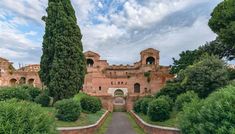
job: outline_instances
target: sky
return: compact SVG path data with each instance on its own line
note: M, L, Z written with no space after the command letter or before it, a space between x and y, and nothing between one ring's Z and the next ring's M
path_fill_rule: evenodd
M160 65L171 65L173 57L178 58L179 53L185 50L192 50L216 38L216 34L213 33L208 26L210 15L216 5L223 0L71 0L73 6L75 10L79 26L83 36L82 42L83 42L84 51L93 51L99 53L102 59L107 60L111 64L132 64L140 59L139 52L150 47L160 51ZM40 58L42 54L42 44L45 26L41 18L46 15L47 0L0 0L0 57L6 58L13 62L15 67L20 63L25 65L30 64L36 64L40 63Z

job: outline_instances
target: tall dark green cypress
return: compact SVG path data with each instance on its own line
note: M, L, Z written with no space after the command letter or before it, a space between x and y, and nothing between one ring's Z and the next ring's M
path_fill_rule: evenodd
M69 98L78 93L81 88L84 81L85 71L86 71L85 60L83 53L83 49L81 40L82 36L79 28L77 25L77 21L75 16L75 12L71 4L70 0L49 0L48 5L47 11L48 15L44 20L46 21L46 31L44 36L43 45L43 54L41 60L41 68L40 75L41 79L45 85L49 88L49 92L52 97L54 97L54 101L60 100L65 98Z

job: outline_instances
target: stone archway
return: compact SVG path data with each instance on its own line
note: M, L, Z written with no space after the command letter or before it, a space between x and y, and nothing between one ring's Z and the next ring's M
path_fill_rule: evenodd
M113 106L113 111L120 111L118 112L122 111L126 111L126 101L123 90L119 89L117 89L114 91Z
M12 80L11 78L9 82L11 86L15 86L17 84L17 80L14 78L12 78Z
M34 86L34 81L36 81L32 78L28 80L28 84L32 86Z

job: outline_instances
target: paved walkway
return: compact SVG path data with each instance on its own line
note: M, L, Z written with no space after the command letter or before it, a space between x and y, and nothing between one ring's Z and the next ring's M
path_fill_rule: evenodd
M125 112L113 112L112 116L112 120L108 127L108 129L106 133L107 134L136 134L136 133L132 127L130 122Z

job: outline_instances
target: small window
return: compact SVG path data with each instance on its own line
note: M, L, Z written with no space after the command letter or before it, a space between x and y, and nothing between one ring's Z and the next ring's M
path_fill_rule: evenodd
M140 93L140 84L139 83L135 83L134 86L134 93Z
M99 86L99 91L101 91L101 86Z
M123 84L123 82L120 83Z
M111 85L113 85L113 82L111 82Z
M118 82L118 85L120 85L120 82Z

